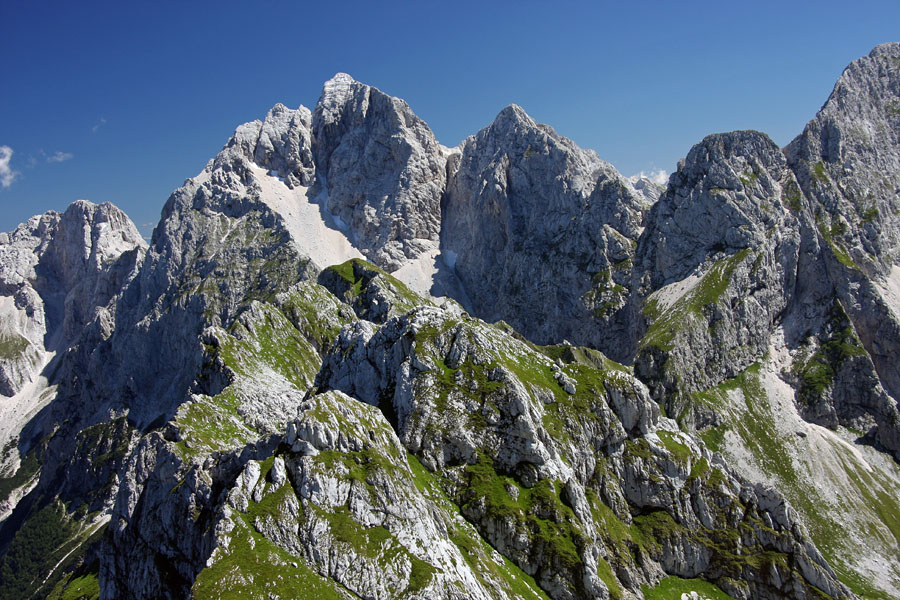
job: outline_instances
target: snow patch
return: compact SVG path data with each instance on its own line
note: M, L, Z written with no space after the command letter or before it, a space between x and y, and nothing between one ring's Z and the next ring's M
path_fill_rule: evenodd
M893 265L889 274L884 281L880 282L876 280L875 283L876 288L895 317L900 321L900 267Z
M331 218L338 229L343 232L348 232L349 228L348 224L339 216L335 214L329 212L328 214L330 218Z
M287 229L300 252L308 256L317 265L322 268L356 258L364 258L362 254L354 247L344 232L330 227L323 217L324 207L310 201L307 187L289 188L283 181L255 164L251 164L250 168L261 189L260 199L281 216ZM335 218L335 224L343 224L339 219Z
M48 380L42 375L37 375L33 380L27 383L18 393L11 397L0 396L0 447L5 447L8 442L17 437L26 424L42 409L54 399L57 385L50 386ZM40 374L55 356L55 352L45 352L36 372Z
M395 271L390 274L405 284L414 292L427 298L432 297L431 293L438 271L436 259L440 253L439 248L435 247L411 260Z

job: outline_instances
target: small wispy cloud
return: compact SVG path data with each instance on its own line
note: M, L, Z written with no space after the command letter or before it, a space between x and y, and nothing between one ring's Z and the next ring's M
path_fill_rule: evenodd
M102 117L100 117L99 121L92 126L92 133L96 133L101 127L107 123L106 119Z
M71 153L58 151L53 154L47 157L47 163L59 163L64 162L73 158L75 156Z
M10 168L10 163L13 152L12 148L8 146L0 146L0 185L4 188L9 188L19 173Z
M629 179L631 182L635 183L641 179L646 179L659 186L666 186L668 179L668 174L666 170L660 169L656 170L652 170L648 172L642 171L638 174L630 176Z

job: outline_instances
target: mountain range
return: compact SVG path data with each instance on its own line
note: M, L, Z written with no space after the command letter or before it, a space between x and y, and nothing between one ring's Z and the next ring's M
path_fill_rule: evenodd
M784 149L756 130L709 135L689 150L663 188L646 178L630 178L513 105L455 148L444 147L405 102L339 73L326 83L314 110L275 105L264 119L240 125L217 156L169 197L148 245L122 210L85 201L34 217L0 239L0 598L366 598L655 599L693 597L747 599L900 598L900 61L900 43L888 43L848 66L814 119Z

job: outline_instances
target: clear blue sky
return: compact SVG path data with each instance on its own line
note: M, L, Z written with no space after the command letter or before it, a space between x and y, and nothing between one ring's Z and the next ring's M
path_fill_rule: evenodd
M2 0L0 7L0 145L13 151L8 167L17 173L12 181L3 172L4 152L0 149L0 231L8 231L32 215L51 209L62 210L73 200L112 201L124 209L148 236L169 193L203 168L238 124L262 117L275 102L314 107L324 81L340 70L409 102L445 145L452 146L489 123L506 104L518 103L535 118L598 153L626 175L660 169L672 172L678 159L708 133L749 128L765 131L781 146L791 140L824 102L845 65L881 42L900 40L900 1L841 2L541 2L537 1L299 2L49 2Z

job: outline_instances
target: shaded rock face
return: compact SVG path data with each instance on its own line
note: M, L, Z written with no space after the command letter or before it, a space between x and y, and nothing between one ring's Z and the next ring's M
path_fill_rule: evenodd
M116 410L128 410L132 420L143 427L160 420L165 422L185 399L202 364L204 350L199 337L205 327L231 324L243 303L287 289L292 284L314 277L318 268L300 249L283 213L262 193L263 177L280 177L286 190L311 185L315 170L311 153L310 112L302 106L294 111L277 104L264 120L241 125L218 154L197 177L188 180L167 201L138 276L124 292L116 326L122 333L91 352L89 372L98 374L90 383L92 398L103 399Z
M631 260L647 206L644 196L592 151L582 150L547 126L537 124L516 105L505 108L490 126L463 142L460 154L450 158L451 176L446 195L441 236L442 248L464 285L475 314L489 320L504 319L532 339L541 342L564 339L600 346L621 359L621 352L611 340L618 333L613 316L624 305L625 285L631 274Z
M374 88L355 81L346 74L339 74L326 83L313 115L315 155L321 187L327 194L327 209L345 223L355 243L370 260L391 272L435 245L441 229L441 197L446 181L445 156L429 127L414 114L404 101L389 96Z
M693 147L670 180L668 189L651 210L639 258L643 270L650 275L652 290L685 279L708 260L767 245L768 235L776 234L780 237L770 242L774 246L788 245L795 254L799 241L799 222L796 214L791 212L785 190L796 190L796 183L778 146L764 134L748 131L711 135ZM800 212L798 196L795 211Z
M858 336L868 355L862 359L863 366L851 370L843 369L835 378L835 389L845 387L859 391L848 395L838 392L836 396L863 398L850 403L856 406L869 406L864 412L879 423L873 436L898 456L899 414L896 400L900 395L900 372L893 357L900 348L900 302L893 291L898 274L894 266L898 256L897 214L900 209L900 152L897 141L900 130L900 44L891 43L876 47L868 56L855 61L844 71L827 102L805 129L784 151L809 201L810 218L815 222L827 276L834 286L834 294L852 322L854 338ZM842 419L841 424L849 425L853 419Z
M97 319L108 335L115 310L110 304L131 276L146 247L136 228L127 216L110 203L95 205L86 201L77 201L61 214L53 212L33 218L9 234L0 236L0 305L3 316L0 335L0 393L11 397L36 377L43 364L45 352L61 350L75 342L87 324Z

